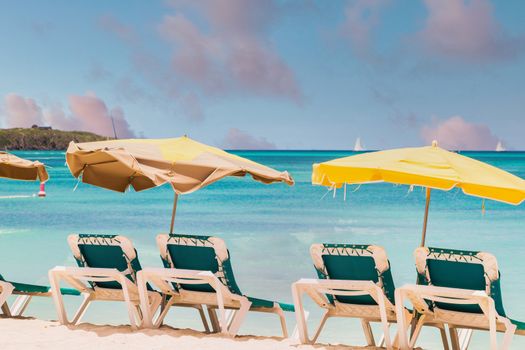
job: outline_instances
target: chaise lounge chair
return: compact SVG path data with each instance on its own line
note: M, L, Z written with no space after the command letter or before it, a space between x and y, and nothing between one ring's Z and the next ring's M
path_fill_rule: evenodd
M15 282L7 281L0 275L0 305L3 315L8 317L15 316L22 316L33 296L44 297L51 297L52 294L49 286L35 285ZM61 288L61 294L77 296L81 294L76 290L65 288ZM10 307L7 301L8 298L16 294L18 297Z
M402 319L398 319L401 347L407 349L414 346L422 326L430 319L448 324L453 349L467 348L469 343L461 344L458 338L457 329L489 330L491 349L509 349L513 333L525 335L525 323L516 321L507 317L503 305L500 284L500 275L496 259L493 255L485 252L454 250L437 248L419 247L414 252L419 281L419 285L406 285L396 290L396 305L402 305L408 299L420 315L415 330L409 342L407 335L408 325ZM496 332L504 332L502 344L498 348Z
M298 327L300 340L303 344L316 342L326 322L329 317L345 317L361 319L363 329L368 346L376 346L375 340L369 322L381 322L384 335L383 341L389 350L397 341L391 342L389 331L389 326L400 318L408 324L412 321L412 313L401 305L396 312L394 301L394 292L395 288L388 259L385 250L381 247L373 245L331 244L312 244L310 251L319 279L301 279L292 285ZM322 318L313 338L309 340L302 297L305 292L316 304L325 310ZM440 329L445 348L448 346L444 325L433 325Z
M138 276L141 300L143 306L145 326L154 327L159 327L171 306L200 303L207 306L210 319L214 331L235 336L236 335L247 312L252 311L274 313L279 316L284 337L288 337L287 329L283 311L294 311L293 306L286 304L246 296L242 294L236 282L232 269L229 252L223 240L216 237L173 234L159 234L156 239L165 268L146 268L139 272ZM167 302L155 323L149 313L151 308L146 297L146 287L149 282L160 290L167 298ZM235 310L227 318L225 309ZM217 316L215 309L219 309L219 320Z
M60 324L78 324L90 303L95 300L108 301L122 301L126 303L131 326L135 328L140 327L142 323L138 290L136 283L136 273L142 269L136 252L130 240L120 235L97 235L87 234L79 235L73 234L68 237L68 242L79 267L64 267L58 266L49 271L51 287ZM68 320L63 301L62 292L58 292L61 279L86 296L71 322ZM147 297L151 305L151 312L155 313L161 302L161 295L148 287Z

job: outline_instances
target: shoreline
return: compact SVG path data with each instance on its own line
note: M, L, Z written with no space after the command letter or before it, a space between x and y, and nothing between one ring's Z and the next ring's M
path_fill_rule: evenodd
M263 350L267 349L284 350L337 350L380 349L373 347L360 347L338 344L299 345L297 340L287 339L276 337L245 335L241 335L234 338L217 334L210 334L188 329L177 329L167 326L163 326L159 329L145 329L133 331L129 325L114 326L83 323L77 326L62 326L56 321L45 321L33 318L23 317L16 318L0 318L0 342L3 350L16 350L20 349L29 350L35 349L54 350L65 349L92 350L95 346L97 350L171 349L184 350L188 349L211 350L221 349L236 350Z

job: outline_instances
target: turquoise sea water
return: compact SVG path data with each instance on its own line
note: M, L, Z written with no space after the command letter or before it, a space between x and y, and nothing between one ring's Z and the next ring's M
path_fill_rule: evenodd
M301 277L316 277L309 255L309 246L315 242L368 243L384 246L388 252L396 285L414 282L416 277L412 253L420 241L425 194L420 188L408 193L408 187L385 184L364 185L355 191L356 187L349 187L346 202L340 190L335 198L324 188L311 186L310 181L312 163L349 155L353 152L328 151L252 151L236 153L280 170L288 170L297 182L292 188L283 184L264 185L247 178L225 179L195 193L183 196L179 200L174 231L195 234L216 235L225 239L229 247L238 283L245 294L291 302L290 284ZM40 160L49 165L51 178L46 187L47 197L43 199L30 196L38 191L38 184L0 179L0 272L6 279L47 284L47 270L56 265L75 265L65 240L69 233L102 233L126 235L133 240L143 266L162 266L155 244L155 235L169 229L173 191L166 186L139 193L132 192L121 194L82 184L73 192L77 182L65 167L64 152L16 152L18 156ZM454 190L449 192L433 191L427 239L430 246L489 251L496 255L500 266L505 307L510 317L525 321L525 303L523 297L525 282L522 259L525 254L525 205L512 206L487 200L484 216L480 200ZM330 319L319 341L363 345L365 341L358 321ZM525 177L525 152L494 153L490 152L469 153L465 154ZM84 320L90 322L119 324L127 322L124 306L118 303L95 303L88 311ZM279 335L278 321L270 315L256 314L248 317L240 333ZM174 309L167 320L168 324L178 327L200 328L196 314L190 310ZM56 318L51 300L35 300L26 314L49 319ZM423 332L418 345L432 349L440 349L438 333L430 329ZM484 348L489 338L486 333L476 332L473 339L472 349ZM308 304L312 330L321 314L312 304ZM512 349L525 348L525 339L515 336ZM293 315L288 315L289 327L293 328L295 321ZM70 299L70 313L78 301ZM3 198L29 194L28 198Z

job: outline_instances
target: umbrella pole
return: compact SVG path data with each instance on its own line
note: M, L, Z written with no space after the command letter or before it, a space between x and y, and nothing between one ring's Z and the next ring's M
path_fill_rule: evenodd
M426 200L425 209L424 220L423 224L422 237L421 246L424 246L425 244L426 235L428 218L429 207L430 203L431 193L431 189L427 187L426 190Z
M173 205L172 214L170 229L170 234L174 233L173 232L175 216L176 216L176 210L178 198L178 194L175 192Z

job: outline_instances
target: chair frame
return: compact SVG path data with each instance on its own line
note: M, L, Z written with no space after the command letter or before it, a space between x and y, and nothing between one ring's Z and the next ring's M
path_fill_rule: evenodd
M142 326L142 312L140 308L140 303L138 287L126 275L131 274L130 267L122 272L114 268L69 267L57 266L49 271L51 290L59 321L63 325L78 324L81 320L91 302L96 301L125 301L131 327L135 329ZM82 259L78 246L79 242L86 244L98 244L102 242L106 245L117 245L121 247L128 260L136 259L136 253L130 240L123 236L106 236L96 235L81 236L75 234L68 236L68 242L77 261ZM84 299L70 322L68 318L59 284L62 280L84 294ZM148 291L148 297L151 302L152 312L156 311L160 306L162 298L158 292ZM91 287L90 282L114 282L120 283L121 289Z
M14 284L8 281L0 280L0 308L3 314L7 317L15 317L22 316L31 301L33 297L44 297L51 298L53 297L51 289L47 292L35 292L21 291L17 290ZM12 296L18 296L10 306L8 300Z
M360 318L368 346L377 346L371 329L370 322L380 322L384 335L384 342L388 350L397 344L397 337L392 341L390 335L390 325L397 322L396 308L385 296L383 290L372 281L336 280L301 279L292 285L292 293L296 310L296 316L300 342L304 344L312 344L316 342L328 318L335 317ZM303 304L303 294L307 294L317 305L325 310L321 320L314 334L313 338L309 339L305 312ZM333 305L327 300L326 294L337 296L361 296L368 295L373 298L377 305L365 305L341 303L335 300ZM406 309L400 311L406 323L410 323L413 315Z
M516 327L508 318L498 315L495 306L494 299L487 295L485 291L408 284L396 289L396 305L403 305L406 301L410 301L417 311L421 315L409 340L407 334L410 325L399 318L398 320L400 347L404 349L413 349L422 328L428 321L446 323L449 328L451 343L454 350L463 348L457 333L457 329L489 330L490 334L490 345L492 350L503 349L509 349ZM482 314L477 314L439 309L430 310L427 301L461 305L478 305L482 311ZM497 332L504 332L504 337L499 347L497 341Z
M221 280L220 271L215 274L210 271L193 270L172 268L146 268L138 272L137 277L144 321L144 327L155 328L160 327L171 306L180 306L198 303L206 306L213 331L232 336L236 336L243 321L248 311L277 314L280 321L283 337L288 338L288 333L284 313L280 305L274 302L272 307L254 307L248 297L232 293L228 287ZM220 266L230 256L223 241L216 237L192 236L171 236L160 233L157 237L157 244L161 253L161 257L165 260L169 259L167 251L168 241L174 237L187 245L214 247ZM164 296L169 296L168 302L162 306L161 312L155 321L151 312L152 308L146 297L146 287L148 283L159 289ZM171 283L186 284L209 284L215 292L203 292L180 289L176 290ZM218 318L215 310L220 312ZM230 314L225 310L231 310ZM205 315L201 313L201 319Z
M408 326L399 318L399 337L402 348L413 349L422 327L430 322L440 322L448 325L452 345L453 349L467 349L469 344L472 330L488 330L490 334L490 345L493 350L500 349L504 350L509 348L517 327L513 324L509 318L498 314L494 300L490 295L492 284L499 279L499 271L496 258L491 254L484 252L479 252L443 249L439 248L418 247L414 252L418 275L431 283L427 263L428 256L432 259L439 260L481 264L484 270L486 290L474 290L426 285L418 285L408 284L396 289L396 306L403 305L406 301L410 302L421 316L418 321L410 338L407 335ZM430 307L429 303L438 302L459 305L478 305L482 313L475 313L447 310L436 306ZM497 332L504 333L502 342L498 346L497 337ZM462 337L458 336L458 329L465 331Z

